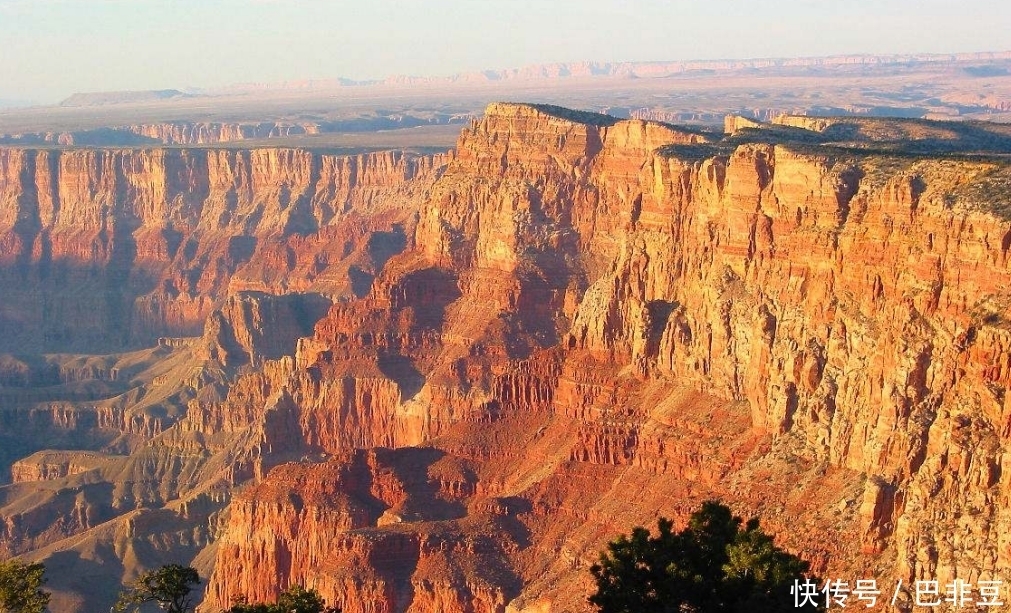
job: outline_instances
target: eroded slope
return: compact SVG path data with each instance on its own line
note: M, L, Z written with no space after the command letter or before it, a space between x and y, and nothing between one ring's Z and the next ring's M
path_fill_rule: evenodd
M104 466L133 466L148 453L151 479L170 474L178 489L150 487L157 510L140 534L123 524L72 526L64 532L88 546L56 540L42 528L7 540L47 558L117 543L103 564L156 560L129 552L168 526L209 526L188 550L179 539L155 538L161 549L212 572L203 608L214 612L238 596L267 600L291 582L312 586L348 611L583 611L589 587L587 568L608 538L662 514L682 519L706 498L723 498L741 514L757 514L782 542L832 577L895 580L1004 578L1009 569L1007 483L1002 464L1009 430L1008 221L993 213L1008 199L999 189L982 203L978 187L1007 169L999 155L935 155L827 141L820 132L768 130L715 143L712 135L648 122L622 121L542 106L498 104L461 134L457 152L396 189L395 206L351 206L303 227L255 223L257 205L199 219L257 237L251 256L233 268L202 267L178 252L159 278L171 280L177 267L191 266L210 306L191 315L204 334L187 349L203 369L188 393L184 417L137 441L128 460L52 452L35 455L16 465L19 484L5 488L4 517L14 526L32 509L57 509L84 478L113 489L117 480ZM314 289L329 278L339 299L324 310L242 290L279 293ZM339 196L316 187L311 211L334 211ZM40 264L23 249L8 269L35 272ZM282 179L267 172L261 184L273 203L290 202L271 186ZM11 222L10 245L28 245L36 235ZM32 195L7 198L29 212ZM40 478L59 496L38 498ZM10 378L33 377L12 361ZM185 451L197 460L164 464Z

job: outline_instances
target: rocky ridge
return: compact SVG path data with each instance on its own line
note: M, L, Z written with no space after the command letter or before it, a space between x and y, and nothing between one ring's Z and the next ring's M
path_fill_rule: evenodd
M741 514L757 514L776 536L827 576L905 581L1004 578L1009 571L1007 479L1002 468L1010 421L1005 394L1011 369L1008 307L1010 223L1001 212L1009 192L986 192L1007 165L984 150L956 153L962 138L943 155L827 140L820 130L744 125L728 138L647 121L617 119L538 105L496 104L462 133L455 154L402 173L339 211L330 192L286 167L309 153L281 152L212 181L186 231L227 229L259 239L243 265L200 271L208 309L191 318L203 336L168 350L185 370L200 364L200 376L159 375L185 409L153 431L104 447L121 457L46 452L18 462L16 483L0 489L7 551L52 558L72 534L91 544L112 543L119 565L140 542L212 570L203 610L218 611L238 596L269 599L291 582L309 585L348 611L584 611L590 565L605 540L662 514L682 519L706 498L724 498ZM7 216L7 244L20 246L40 240L45 198L8 185L50 185L10 155L4 163L3 208L40 214ZM150 198L111 162L116 219L141 219L134 237L158 220L188 218L131 202L184 202L193 191ZM109 502L101 490L127 468L147 476ZM35 253L22 247L5 269L37 272ZM313 292L328 277L332 304L277 294ZM1 371L12 381L30 381L33 371L13 361ZM62 253L85 257L84 237L60 240ZM281 245L295 252L283 287L278 267ZM313 197L292 198L277 185L314 186ZM301 270L308 254L325 259L312 278ZM228 199L237 176L261 177ZM56 509L67 519L58 524L30 520ZM157 380L140 370L130 379L144 390ZM94 204L65 207L88 220ZM55 495L24 506L40 486ZM80 505L68 505L66 491L81 491Z
M313 292L335 296L352 293L346 271L353 265L366 277L374 264L367 253L368 229L377 222L375 229L397 234L403 211L391 210L393 201L410 200L425 178L443 163L440 158L388 152L345 157L288 149L258 149L247 151L169 149L143 150L0 150L0 277L8 289L0 299L0 351L27 343L39 351L105 351L150 345L159 337L199 335L217 300L236 290L255 289L272 293ZM328 279L324 273L336 261L343 261L345 275Z
M470 113L452 113L424 112L415 114L405 113L374 113L357 116L334 118L321 117L313 120L241 121L166 121L72 129L61 131L0 133L0 145L63 147L131 147L170 145L194 146L294 138L340 133L372 132L465 122L471 118Z

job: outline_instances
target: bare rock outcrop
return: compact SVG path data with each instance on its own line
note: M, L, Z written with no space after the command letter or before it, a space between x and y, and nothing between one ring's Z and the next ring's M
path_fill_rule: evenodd
M661 145L705 146L704 136L645 122L624 122L537 106L494 105L484 120L463 131L456 157L429 192L408 251L393 258L366 298L332 309L291 376L291 407L310 447L332 451L423 442L476 462L486 494L515 496L535 509L519 516L537 544L564 524L565 562L517 561L527 586L516 603L552 600L573 605L574 570L590 564L599 541L580 533L606 534L615 517L646 523L650 513L593 487L578 491L562 483L585 471L639 480L645 492L675 492L689 500L718 495L768 517L773 531L836 531L836 540L781 536L825 572L905 580L998 577L1005 569L999 535L1007 519L1001 505L985 504L1000 492L1002 444L1003 331L1007 220L957 204L963 186L995 171L994 162L896 159L815 151L758 141L695 158ZM421 388L408 397L398 379L379 365L408 363ZM328 428L316 392L339 399L342 428ZM263 592L265 585L229 588L228 572L218 570L214 589ZM573 516L567 510L588 491L587 512ZM538 450L537 438L551 437L556 451ZM423 273L427 280L418 294L410 281ZM419 410L424 428L407 426ZM380 393L373 382L399 384ZM677 418L674 406L696 418Z
M844 579L975 581L1007 575L1008 478L1003 466L1009 432L1011 225L1000 206L1007 162L994 158L823 145L830 125L751 126L720 142L701 132L538 105L496 104L462 132L455 154L437 159L378 154L358 161L294 151L165 151L148 160L121 152L82 152L78 171L40 175L40 152L5 153L0 197L6 274L42 279L34 245L45 235L52 249L139 282L140 265L157 284L114 312L157 336L180 336L198 323L203 336L182 348L192 360L157 376L178 411L148 435L122 434L118 444L133 454L72 475L81 464L24 461L0 502L9 552L33 551L108 524L169 550L183 541L148 525L165 514L171 526L200 526L185 546L210 574L204 609L215 612L239 596L267 600L293 582L316 588L348 613L408 611L477 612L586 610L590 566L607 539L663 515L684 519L705 499L723 498L741 515L758 515L777 541L812 561L815 572ZM81 510L56 494L25 503L31 483L81 488ZM13 358L0 364L5 382L30 382L32 367ZM53 207L42 176L58 176L69 196ZM112 316L90 311L69 329L98 329ZM133 181L148 164L184 181ZM121 409L124 421L157 413L131 405ZM884 134L878 119L853 134ZM114 194L112 210L100 211L101 194ZM148 522L124 519L141 504ZM11 314L29 298L2 303ZM61 169L75 153L45 163ZM51 220L72 215L75 229ZM98 373L80 365L59 372ZM134 374L140 390L156 384Z
M392 232L396 214L365 222L363 215L402 206L418 188L414 179L433 173L443 160L390 152L342 157L297 150L259 149L248 151L170 149L140 150L40 150L2 149L0 157L0 272L8 289L0 299L0 346L7 348L28 346L40 351L106 351L148 345L161 336L196 336L234 280L245 288L278 293L315 290L333 295L351 292L350 266L367 274L370 264L352 258L329 278L318 278L331 261L343 256L325 253L336 242L367 241L372 230ZM342 258L368 252L353 245Z

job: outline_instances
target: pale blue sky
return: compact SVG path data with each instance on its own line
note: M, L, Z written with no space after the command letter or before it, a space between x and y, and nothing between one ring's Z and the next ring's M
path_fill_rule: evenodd
M560 61L613 61L810 56L850 53L943 52L1011 50L1011 2L1000 0L677 0L357 0L0 0L0 98L53 102L77 91L206 87L252 81L267 82L311 78L379 78L392 75L447 75L466 71Z

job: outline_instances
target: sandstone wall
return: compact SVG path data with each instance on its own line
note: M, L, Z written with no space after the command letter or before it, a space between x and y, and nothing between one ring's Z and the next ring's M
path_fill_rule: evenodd
M159 375L186 413L156 422L154 405L109 416L158 431L126 436L136 454L72 475L85 464L36 458L18 465L18 484L1 491L7 548L21 553L109 525L168 551L184 542L210 574L204 610L224 609L236 595L268 600L292 582L315 588L349 612L585 611L589 567L608 538L663 515L683 519L707 498L723 498L741 515L758 515L777 541L812 561L816 572L840 578L976 580L1008 576L1008 478L1002 470L1010 424L1006 393L1011 366L1008 288L1011 223L966 195L1000 169L995 161L859 152L762 141L709 146L705 135L645 121L620 121L551 107L501 104L463 131L455 155L436 159L381 155L349 160L293 151L200 151L84 152L54 154L10 151L0 158L6 274L44 280L60 261L86 261L101 282L141 287L139 269L158 282L116 311L85 304L71 331L105 329L113 312L156 336L179 336L200 322L191 362ZM29 382L33 371L15 359L4 361L4 381ZM28 478L48 478L49 497L30 498ZM129 538L106 534L95 542L119 542L118 559L127 559ZM6 299L8 317L30 302ZM58 493L80 487L79 504ZM127 522L137 505L157 507ZM51 419L79 419L70 408Z
M960 187L993 170L991 163L833 154L771 144L743 144L730 154L695 160L657 152L664 143L698 143L702 138L647 122L588 123L548 108L500 104L461 135L459 150L422 207L410 253L395 257L364 302L337 307L318 326L312 357L299 359L311 375L292 374L289 412L300 415L302 439L323 450L423 442L484 463L478 471L492 491L537 500L550 476L579 474L570 463L629 468L648 490L722 496L771 518L773 530L827 573L869 573L888 579L980 579L1007 573L1003 462L1007 417L1004 393L1008 345L1004 321L1011 223L959 204ZM573 517L563 510L580 494L561 484L555 501L523 519L538 543L566 523L570 561L516 563L530 583L513 606L531 606L541 597L577 602L567 595L616 521L599 510L617 501L599 488L587 514ZM397 381L379 367L383 355L406 359L424 382L414 396L376 391L376 381ZM723 399L728 411L722 421L696 423L688 414L711 411L701 399L675 401L687 386ZM428 342L412 336L427 328L395 305L398 294L408 303L434 310L439 325ZM553 436L563 459L543 448L534 459L516 458L514 445L536 445L537 436ZM800 525L838 531L836 540L813 542L785 532ZM324 428L318 397L338 402L343 428ZM411 276L435 269L449 285L427 282L427 294L411 294ZM649 521L642 505L611 507L626 521ZM218 594L267 587L239 588L220 570L212 581ZM228 534L255 534L259 522L236 517ZM414 414L429 425L399 439ZM328 435L332 432L376 432L381 437ZM240 560L253 553L239 545Z
M314 289L337 295L350 290L347 272L316 282L332 255L320 255L333 242L346 242L362 236L368 223L350 223L346 229L335 227L352 216L402 207L412 199L413 180L434 172L445 160L390 152L343 157L298 150L262 149L247 151L167 149L135 150L41 150L1 149L0 154L0 277L9 289L0 298L0 344L5 348L30 346L40 351L107 350L149 344L160 336L195 336L216 304L228 292L230 280L242 280L246 288L277 292ZM389 231L397 214L379 222Z

